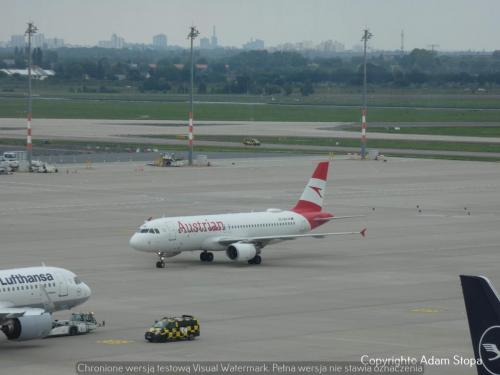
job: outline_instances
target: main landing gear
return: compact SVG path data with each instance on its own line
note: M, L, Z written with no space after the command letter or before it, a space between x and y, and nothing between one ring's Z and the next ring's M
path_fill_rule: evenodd
M261 256L259 255L255 255L255 257L249 260L248 259L248 264L253 264L257 265L261 264L262 260Z
M165 268L165 254L161 252L158 252L158 255L160 260L156 262L156 268Z
M214 257L213 253L205 251L204 251L200 253L200 260L203 262L212 262L214 258Z

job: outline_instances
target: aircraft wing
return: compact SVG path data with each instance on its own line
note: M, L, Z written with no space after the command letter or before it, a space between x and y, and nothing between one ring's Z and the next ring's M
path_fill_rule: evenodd
M0 302L0 322L5 319L21 317L22 316L37 315L41 315L47 312L44 309L27 307L10 307L11 303L4 303Z
M366 232L366 228L364 228L358 232L340 232L318 233L314 233L291 235L263 236L257 237L243 237L239 238L235 237L231 238L221 238L217 241L223 245L229 245L236 242L250 243L267 242L275 240L279 241L290 240L294 240L298 238L312 237L313 238L323 238L327 236L338 235L355 235L359 234L365 238Z

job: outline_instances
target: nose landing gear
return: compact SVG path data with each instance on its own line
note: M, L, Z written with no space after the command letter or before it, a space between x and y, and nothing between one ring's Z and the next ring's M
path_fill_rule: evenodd
M165 254L162 252L158 252L158 255L160 260L156 262L156 268L165 268Z

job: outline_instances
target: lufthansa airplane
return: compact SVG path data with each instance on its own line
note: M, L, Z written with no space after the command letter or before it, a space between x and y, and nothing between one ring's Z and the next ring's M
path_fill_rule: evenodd
M9 340L21 341L46 337L52 328L52 321L51 312L70 309L88 300L91 294L91 289L72 272L61 268L43 266L39 267L32 267L0 270L0 328Z
M307 233L323 224L335 219L355 217L351 216L338 217L322 210L324 196L329 165L329 162L320 162L317 166L298 202L291 210L284 210L272 208L262 212L236 213L215 215L189 216L161 218L146 221L130 239L130 246L137 251L156 253L159 259L155 266L162 269L165 265L165 258L174 256L185 251L201 251L200 260L204 262L211 262L214 257L212 251L224 251L229 259L236 261L246 261L250 264L260 264L262 260L260 255L263 248L268 245L277 242L305 237L321 238L332 235L345 235L358 234L365 235L366 228L358 232L322 233Z
M460 275L464 300L468 319L471 338L475 359L474 357L478 375L490 375L500 374L500 301L499 296L492 284L486 277L478 276Z

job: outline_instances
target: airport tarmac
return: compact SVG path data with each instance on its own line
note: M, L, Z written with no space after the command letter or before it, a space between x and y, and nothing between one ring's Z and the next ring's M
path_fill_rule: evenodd
M166 143L169 142L154 137L158 135L180 135L185 136L187 132L187 121L169 120L110 120L88 119L35 119L33 121L33 133L36 139L69 139L81 141L122 142L149 142ZM326 137L353 138L357 139L359 135L355 132L344 130L340 127L353 123L337 122L280 122L258 121L195 121L194 135L216 135L257 136L310 137ZM376 133L370 132L369 139L399 139L429 141L470 142L485 142L485 137L414 134ZM26 133L26 120L22 118L0 118L0 137L11 138L24 138ZM500 137L490 137L486 140L491 143L500 143ZM387 123L388 127L401 125L398 123ZM434 125L449 125L446 123L434 123ZM470 123L469 126L478 125Z
M175 168L148 168L139 163L103 163L89 168L71 165L71 173L47 174L14 174L0 177L0 232L3 269L44 263L67 268L78 274L94 290L91 299L77 310L95 312L98 320L106 320L106 326L92 334L15 343L0 337L1 374L73 374L75 363L82 360L251 360L358 361L363 354L373 357L406 356L448 358L473 356L458 274L485 274L500 289L498 246L500 242L500 163L431 160L391 159L387 162L336 160L331 165L325 209L338 215L368 215L327 224L316 231L342 231L368 228L367 237L336 237L290 241L264 248L261 266L230 262L223 253L216 253L214 264L200 264L198 253L187 253L169 259L165 269L155 269L156 256L130 250L127 239L147 217L262 210L271 207L289 208L297 201L319 157L286 157L264 159L217 160L213 167ZM201 321L201 337L192 342L149 344L143 340L144 331L156 319L168 314L194 313ZM453 365L426 367L426 374L472 374L475 368ZM70 313L57 313L61 319Z

